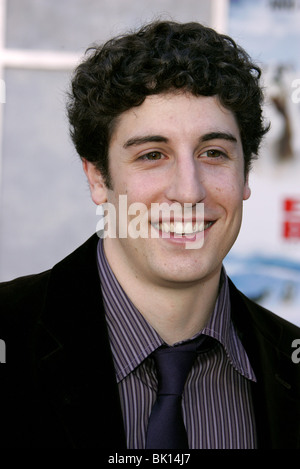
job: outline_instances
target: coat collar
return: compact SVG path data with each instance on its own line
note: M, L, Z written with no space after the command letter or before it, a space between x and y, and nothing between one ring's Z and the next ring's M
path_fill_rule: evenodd
M96 262L96 249L98 238L95 234L82 246L52 269L46 294L44 310L39 323L38 334L39 371L44 390L67 431L70 444L74 447L89 447L120 448L125 447L122 417L105 320L101 295L101 290Z

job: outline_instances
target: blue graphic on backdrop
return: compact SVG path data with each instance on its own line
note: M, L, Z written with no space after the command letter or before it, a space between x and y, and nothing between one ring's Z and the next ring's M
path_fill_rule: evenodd
M292 308L294 312L294 322L300 325L300 262L294 261L284 258L266 257L260 254L256 255L241 256L234 254L229 254L225 260L224 264L228 274L237 287L247 296L263 306L272 310L281 316L285 318L285 311Z

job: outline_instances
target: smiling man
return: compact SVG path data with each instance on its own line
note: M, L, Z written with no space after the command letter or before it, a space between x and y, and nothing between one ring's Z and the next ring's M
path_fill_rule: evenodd
M299 414L299 366L292 361L292 342L300 336L299 329L252 302L234 287L223 266L223 261L238 236L242 220L243 203L250 197L248 178L252 158L257 155L261 139L267 130L262 117L262 92L259 84L260 70L233 40L197 23L154 22L134 33L115 38L103 45L92 48L74 73L68 107L72 138L83 163L93 200L98 206L109 207L115 218L115 231L97 233L81 247L49 271L1 284L1 338L6 342L7 362L1 378L0 394L5 405L0 446L5 447L90 447L118 449L221 449L298 448L300 439ZM137 206L141 213L139 220L144 230L137 231L136 216Z
M166 342L170 344L189 338L203 328L211 314L217 296L223 259L233 244L240 228L243 202L251 194L244 173L244 159L239 129L234 115L222 106L217 97L196 96L184 90L173 90L166 93L148 96L142 104L123 113L119 118L110 142L109 157L109 169L111 189L107 187L103 177L94 164L85 160L84 165L90 183L93 200L97 205L108 201L118 209L120 195L126 194L128 203L142 202L151 211L151 204L191 204L195 211L197 204L204 203L204 242L201 249L186 249L186 243L193 242L189 233L185 235L182 221L177 219L157 225L149 216L149 224L159 231L159 236L152 236L149 225L149 236L136 238L106 237L104 243L104 248L107 259L121 286L138 309ZM179 222L178 236L171 235Z

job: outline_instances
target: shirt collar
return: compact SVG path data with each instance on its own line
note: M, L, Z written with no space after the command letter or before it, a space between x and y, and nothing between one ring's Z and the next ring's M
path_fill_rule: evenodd
M97 254L98 267L108 330L117 378L118 382L128 375L134 369L146 358L164 342L158 334L145 319L128 297L114 275L106 258L104 251L102 239L99 239Z
M238 336L231 319L231 309L229 283L225 268L223 265L221 276L221 286L214 310L208 322L201 332L216 339L221 343L232 366L243 376L251 380L256 381L255 375L246 352Z
M123 379L164 342L159 335L145 319L128 297L115 277L105 256L102 238L98 242L97 260L107 324L116 373L117 383ZM255 376L246 353L237 335L230 317L230 301L228 279L224 267L222 268L221 286L214 310L208 323L197 335L204 334L214 338L221 343L232 366L241 374L251 380L255 381Z

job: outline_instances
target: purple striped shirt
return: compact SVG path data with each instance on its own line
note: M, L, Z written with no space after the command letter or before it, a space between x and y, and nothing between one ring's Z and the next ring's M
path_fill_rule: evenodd
M251 382L256 380L248 358L230 319L230 302L228 281L224 268L222 274L222 284L213 313L208 323L197 335L204 334L217 339L217 346L206 352L199 355L186 381L182 402L183 416L191 449L253 449L257 447L254 412L251 391ZM164 343L160 337L131 302L115 277L108 263L104 252L102 240L99 240L98 251L98 266L111 347L120 397L128 449L144 449L145 439L149 415L156 398L157 380L154 361L150 354Z

